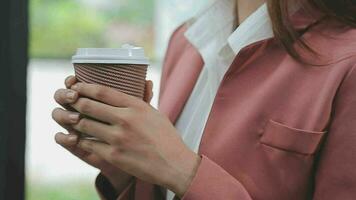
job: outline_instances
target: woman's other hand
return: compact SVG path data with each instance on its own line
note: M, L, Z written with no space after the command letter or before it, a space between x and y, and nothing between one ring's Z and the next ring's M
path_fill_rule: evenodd
M135 97L127 95L110 88L92 84L78 83L70 88L77 92L80 97L76 102L71 104L73 108L85 116L89 116L91 118L81 118L80 121L71 127L75 130L98 138L104 142L98 142L90 140L80 140L78 145L87 152L91 152L107 162L124 171L137 177L142 180L165 187L175 192L178 196L182 197L190 184L194 176L200 161L200 157L189 149L183 142L177 131L168 118L163 115L150 105Z

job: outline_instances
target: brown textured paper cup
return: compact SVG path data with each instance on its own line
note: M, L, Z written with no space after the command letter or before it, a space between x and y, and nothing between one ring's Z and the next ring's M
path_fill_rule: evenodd
M72 58L72 64L73 62L76 77L79 82L101 85L112 88L129 95L142 99L144 99L147 70L149 65L149 61L144 55L144 50L140 47L136 47L129 45L125 45L121 48L114 49L106 48L97 49L83 48L78 49L76 54ZM96 138L82 133L80 138L101 141Z
M147 70L148 65L136 65L114 64L79 64L75 63L74 66L76 76L78 81L86 83L98 84L116 89L121 92L142 99L144 98L145 85Z

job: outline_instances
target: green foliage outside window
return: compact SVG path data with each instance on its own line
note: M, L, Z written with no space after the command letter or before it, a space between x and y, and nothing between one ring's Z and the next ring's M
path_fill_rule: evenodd
M102 8L90 4L84 0L31 0L30 10L31 18L30 24L31 28L30 53L31 57L40 58L67 58L71 56L78 47L117 47L126 42L135 42L151 51L153 43L152 25L152 21L154 9L154 0L115 0L109 1L110 5ZM125 28L134 32L138 29L146 34L138 35L128 41L120 40L120 33L124 33ZM112 39L112 32L116 34L116 38ZM116 32L114 31L117 26L121 27Z

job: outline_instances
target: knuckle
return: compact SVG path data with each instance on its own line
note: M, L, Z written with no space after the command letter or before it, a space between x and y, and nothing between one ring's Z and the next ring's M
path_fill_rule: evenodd
M103 99L107 99L109 95L109 93L108 88L104 87L99 87L97 91L96 91L94 95L97 99L101 100Z
M113 119L114 120L118 122L121 121L121 115L116 112L115 111L112 115Z
M121 129L129 129L130 127L130 123L132 122L128 122L130 121L126 119L122 119L118 122L118 126L119 125Z
M133 120L138 120L143 117L147 115L149 112L149 108L146 106L138 106L140 107L135 107L137 108L133 109Z
M109 156L109 162L114 163L115 163L119 162L124 152L123 148L119 147L114 147L110 153Z
M134 102L132 101L128 98L127 98L123 97L125 98L120 98L120 101L122 105L130 105ZM117 94L117 96L124 96L127 95L119 91L115 94Z
M115 108L114 107L112 114L113 120L118 121L116 122L120 122L122 119L122 114L120 110Z
M116 136L111 139L111 140L113 144L117 144L120 145L121 143L121 141L119 137Z
M127 112L123 118L122 121L124 125L128 125L134 123L135 123L136 119L137 121L137 116L135 111L133 110L131 110Z
M80 112L84 114L88 114L91 113L92 109L91 103L90 103L89 99L83 98L82 98L78 100L78 108Z
M127 136L125 134L119 133L116 132L115 135L116 136L112 139L113 143L121 145L121 144L125 144L128 140Z
M146 112L148 108L147 108L146 104L139 102L141 103L137 103L135 107L136 112L140 112L141 113Z
M78 147L85 150L85 151L92 150L93 146L93 143L90 141L80 140L78 143Z
M78 129L81 131L86 132L89 128L89 124L87 119L83 118L82 118L77 125Z

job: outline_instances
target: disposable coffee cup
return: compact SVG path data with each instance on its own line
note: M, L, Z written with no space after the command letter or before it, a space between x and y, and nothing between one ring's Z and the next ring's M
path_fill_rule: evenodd
M76 53L72 58L72 62L74 66L75 74L78 81L86 83L97 84L113 88L126 94L142 99L144 98L145 87L147 71L150 62L146 56L143 48L129 45L124 45L120 48L79 48Z
M78 81L102 85L114 88L124 93L143 99L144 95L146 75L149 64L149 60L145 56L144 48L125 45L120 48L79 48L76 53L72 58L72 62L74 66L76 76Z

